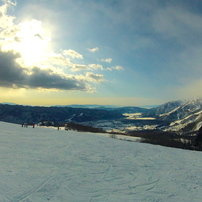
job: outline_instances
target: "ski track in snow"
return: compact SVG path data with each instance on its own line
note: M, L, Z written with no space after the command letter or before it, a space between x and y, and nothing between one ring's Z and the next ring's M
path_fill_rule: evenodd
M97 201L120 202L124 201L175 202L200 202L202 197L202 157L201 152L183 150L135 142L128 142L102 136L98 134L82 133L60 130L60 131L49 128L23 128L19 125L0 122L0 137L0 202L35 202L52 201L56 202L65 201L72 202L87 201L92 202Z

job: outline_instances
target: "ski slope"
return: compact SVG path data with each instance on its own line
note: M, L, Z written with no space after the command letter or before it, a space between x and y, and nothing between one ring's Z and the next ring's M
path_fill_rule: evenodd
M40 202L47 201L58 202L62 201L67 202L85 202L102 201L115 202L136 201L141 202L145 201L154 202L202 202L202 153L200 152L169 148L135 142L131 142L108 138L98 134L82 133L60 130L60 131L50 128L31 127L23 128L19 125L0 122L0 202Z

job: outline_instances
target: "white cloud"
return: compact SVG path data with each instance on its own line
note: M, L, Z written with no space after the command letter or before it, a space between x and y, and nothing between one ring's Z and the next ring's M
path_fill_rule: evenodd
M87 70L89 69L87 65L79 64L73 64L72 62L71 68L72 66L71 71L76 71L74 72L78 71Z
M50 65L53 66L65 67L72 66L72 63L71 63L69 58L65 58L62 54L56 53L50 53L48 56L46 63L46 66Z
M110 63L112 62L112 58L106 58L108 59L104 59L100 60L103 62Z
M99 69L103 70L103 66L99 64L89 64L88 66L92 69Z
M9 6L9 4L5 4L1 6L0 7L0 27L4 29L9 27L12 26L13 26L13 21L15 18L15 17L7 15L7 9Z
M64 50L61 52L65 55L67 55L73 58L82 59L83 59L83 56L77 52L71 49L67 49L69 50Z
M95 52L99 50L99 48L97 47L90 49L86 49L90 52Z
M117 70L121 71L122 70L126 70L121 66L111 66L113 67L108 67L107 70L112 71L113 70Z

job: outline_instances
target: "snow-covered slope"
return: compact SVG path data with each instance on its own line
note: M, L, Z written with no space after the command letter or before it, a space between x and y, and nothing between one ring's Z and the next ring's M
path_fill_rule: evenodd
M174 121L185 118L186 117L191 115L200 111L202 111L202 99L194 99L186 102L172 110L166 113L159 115L163 120L172 120Z
M60 130L60 131L49 128L23 128L19 125L0 122L0 201L5 202L16 201L36 202L51 201L58 202L62 201L66 202L103 201L115 202L134 201L140 202L145 201L188 202L200 202L202 197L202 157L201 152L183 150L152 145L135 142L129 142L105 137L98 134L82 133Z
M187 116L184 118L171 122L169 126L167 127L165 127L164 131L178 131L178 133L184 134L192 132L193 133L197 133L197 132L202 125L202 111L198 111L200 112L197 112Z
M165 120L172 121L169 126L164 128L164 130L169 131L176 131L180 134L192 133L198 131L202 124L202 99L192 99L194 100L190 100L177 107L171 111L166 113L160 114L159 117L160 119Z

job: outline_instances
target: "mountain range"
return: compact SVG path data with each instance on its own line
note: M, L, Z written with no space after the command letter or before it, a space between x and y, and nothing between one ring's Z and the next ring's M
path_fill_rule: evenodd
M133 128L129 130L139 130L156 129L169 132L174 132L181 135L190 134L196 134L196 133L202 125L202 98L185 101L180 101L182 100L168 102L159 106L150 109L141 107L130 107L132 106L124 107L112 106L92 105L88 106L82 105L60 106L45 107L33 106L28 106L4 104L0 104L0 121L2 121L20 124L24 122L29 123L37 123L43 120L48 120L57 123L77 122L81 123L85 125L96 126L100 126L106 128L106 126L112 130L116 128L121 128L123 131L123 128ZM135 114L132 119L127 116Z
M107 119L108 120L118 118L123 118L123 114L116 112L118 111L112 111L96 109L79 108L65 107L46 107L32 106L12 105L4 104L0 104L0 121L2 121L21 124L19 123L37 123L43 120L47 120L52 121L56 123L63 123L72 121L73 122L79 122L97 120Z

